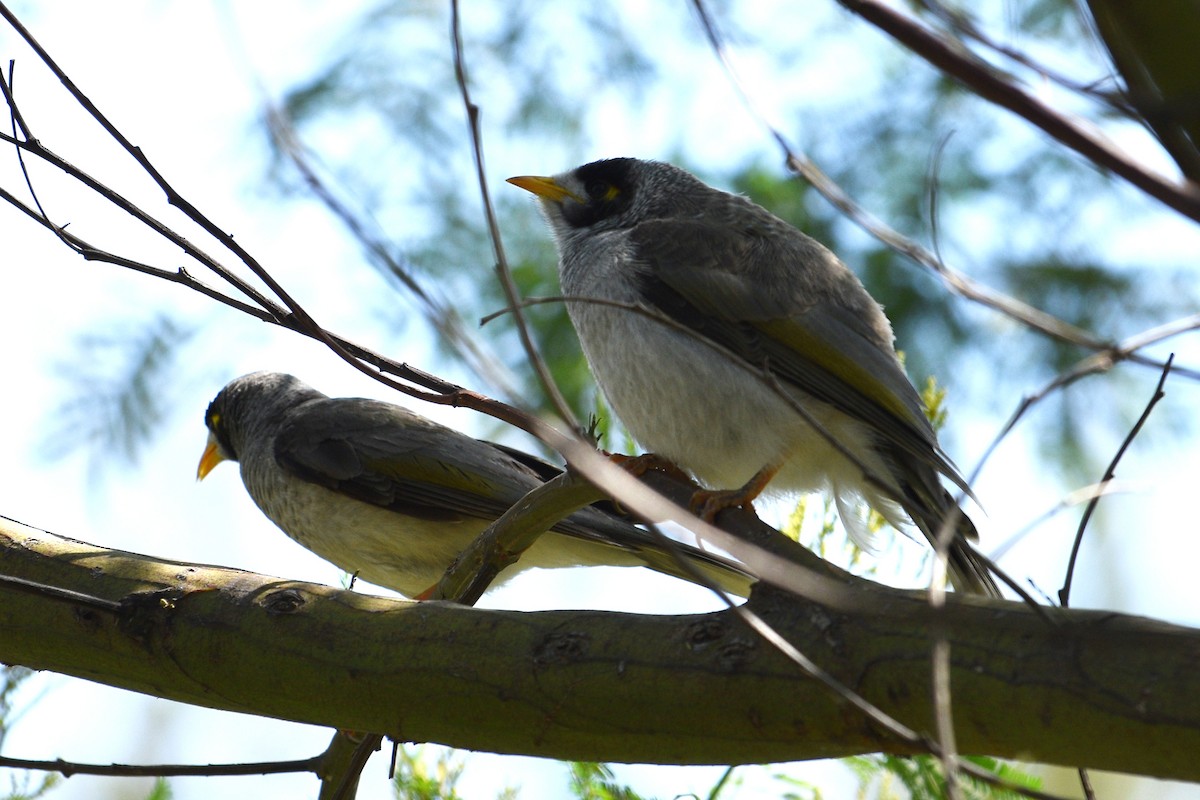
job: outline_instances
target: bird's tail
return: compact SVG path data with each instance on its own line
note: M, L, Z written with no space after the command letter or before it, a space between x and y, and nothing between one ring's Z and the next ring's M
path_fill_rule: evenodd
M942 509L936 514L928 513L913 516L919 527L931 543L935 543L945 524L952 524L955 528L947 553L950 582L956 590L988 597L1000 597L1001 593L987 561L971 544L978 540L978 533L973 523L955 503L951 495L943 491Z
M989 597L1000 597L1001 593L987 563L962 533L958 532L950 545L948 556L950 580L956 590Z

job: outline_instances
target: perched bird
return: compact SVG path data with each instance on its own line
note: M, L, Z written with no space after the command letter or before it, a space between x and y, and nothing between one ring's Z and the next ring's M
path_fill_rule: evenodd
M517 500L561 471L533 457L461 434L396 405L363 398L331 398L286 373L256 372L233 380L218 393L204 416L210 434L196 474L201 480L222 460L238 461L247 492L265 515L293 539L335 565L370 582L416 598L433 588L461 551ZM586 565L645 566L686 579L663 546L646 531L595 507L586 508L559 522L500 575L500 583L522 569ZM685 545L678 546L691 563L731 593L747 597L751 580L735 563Z
M848 532L861 544L870 541L864 524L853 511L853 501L863 499L899 528L910 519L933 542L945 522L954 528L948 558L953 582L959 589L997 595L990 573L967 541L978 538L974 527L939 480L943 475L968 494L968 486L939 446L920 399L896 355L891 323L857 278L830 250L749 200L710 187L682 169L660 162L620 158L593 162L553 177L521 176L508 181L538 197L557 244L561 287L586 357L611 407L640 444L722 491L702 493L702 506L709 515L728 505L746 505L761 492L831 491Z

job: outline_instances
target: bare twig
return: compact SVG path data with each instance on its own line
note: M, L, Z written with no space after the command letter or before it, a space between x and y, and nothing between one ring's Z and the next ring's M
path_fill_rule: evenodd
M241 244L187 200L156 169L139 147L132 144L73 82L4 4L0 1L0 15L5 18L67 89L73 98L134 160L165 194L167 201L234 255L271 290L287 310L286 314L295 317L296 326L310 336L325 344L329 349L357 370L394 389L422 399L433 400L429 395L414 392L412 387L392 379L358 357L314 320L308 313ZM115 192L102 188L99 183L79 171L67 172L186 251L257 301L257 293L216 261L202 253L183 238ZM71 166L47 151L34 139L12 142L18 146L37 153L64 169ZM267 300L264 308L270 308L273 304ZM454 402L442 398L433 402ZM5 140L11 140L7 135L0 135Z
M1113 90L1104 90L1097 88L1097 82L1082 83L1035 60L1025 53L998 41L983 30L966 9L952 8L939 0L917 0L916 4L942 20L961 36L970 39L1045 79L1071 92L1088 97L1129 118L1135 118L1138 114L1117 88L1110 71L1109 82L1113 84Z
M1117 451L1101 479L1102 484L1113 480L1117 465L1142 428L1157 404L1165 395L1164 388L1174 356L1172 353L1168 358L1154 392L1142 413ZM1077 558L1085 531L1092 515L1100 499L1100 494L1090 500L1081 519L1071 551L1064 583L1058 593L1059 601L1063 607L1068 607L1070 594Z
M1090 772L1085 768L1080 768L1078 772L1081 788L1084 794L1085 800L1096 800L1096 795L1090 779Z
M464 323L456 308L422 284L409 264L402 262L395 254L374 222L355 210L340 198L314 163L311 155L283 110L272 103L265 102L268 128L281 151L298 171L306 186L344 226L370 257L399 282L419 303L429 324L457 351L472 370L497 389L512 403L519 394L515 380L495 353L488 350L465 329Z
M1066 494L1050 508L1019 529L998 546L992 549L991 558L1000 558L1019 542L1047 521L1066 510L1097 497L1134 491L1136 487L1127 482L1111 480L1081 487Z
M991 456L1024 415L1036 404L1056 392L1087 376L1106 372L1122 361L1129 360L1136 351L1180 334L1200 329L1200 314L1193 314L1153 328L1128 338L1111 349L1095 353L1081 360L1070 369L1062 373L1035 392L1024 396L1013 413L985 450L970 474L970 482L974 482ZM1195 380L1200 379L1200 373L1185 367L1172 366L1172 374Z
M924 26L902 12L877 0L837 0L841 5L869 22L935 67L964 84L981 97L1018 115L1100 167L1113 172L1144 192L1187 217L1200 222L1200 188L1192 183L1171 181L1134 160L1110 141L1041 101L957 43Z
M65 602L115 614L120 612L122 608L120 603L102 598L51 585L39 583L8 575L0 575L0 584L21 591L53 598Z
M320 764L321 756L300 760L269 762L253 762L229 764L188 765L159 764L155 765L93 764L66 761L61 759L47 761L24 759L0 756L0 767L61 773L66 777L77 775L171 777L182 776L202 776L206 777L279 774L316 771Z
M526 320L519 304L520 296L508 264L488 186L484 165L483 146L479 122L480 110L470 97L462 42L460 13L458 0L451 0L451 35L456 78L467 117L472 144L475 168L488 230L496 261L495 270L514 318L520 339L528 359L559 416L573 429L578 430L580 426L534 343Z

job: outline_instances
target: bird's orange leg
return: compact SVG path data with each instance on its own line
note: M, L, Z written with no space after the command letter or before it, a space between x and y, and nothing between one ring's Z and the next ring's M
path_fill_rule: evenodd
M690 509L698 516L707 522L713 522L717 514L727 508L740 507L754 515L752 502L758 497L782 467L782 463L769 464L761 469L745 484L741 488L726 490L701 490L694 493L689 503Z

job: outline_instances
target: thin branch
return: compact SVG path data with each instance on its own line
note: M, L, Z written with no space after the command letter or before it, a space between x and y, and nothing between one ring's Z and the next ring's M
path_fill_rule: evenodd
M116 614L121 612L122 608L120 603L55 586L36 582L8 575L0 575L0 585L6 586L21 591L53 598L61 601Z
M1131 492L1136 491L1139 487L1123 481L1110 480L1081 487L1066 494L1050 508L1020 528L1001 544L992 549L991 557L996 559L1000 558L1026 537L1043 524L1064 511L1101 496Z
M315 321L308 313L245 248L174 189L172 185L157 170L141 150L127 139L78 88L5 5L0 1L0 15L5 18L67 89L71 95L134 160L165 194L167 201L234 255L272 291L307 334L321 342L355 369L392 388L413 395L412 389L375 370L342 345L339 340ZM190 243L116 193L106 194L97 188L100 184L79 173L86 184L192 254ZM196 256L203 263L243 291L247 285L212 258ZM36 140L12 143L36 152L44 150ZM6 135L0 135L5 141L10 138Z
M1084 794L1085 800L1096 800L1096 795L1090 779L1090 772L1085 768L1080 768L1078 772L1081 788Z
M209 777L280 774L306 772L316 772L321 763L321 756L298 760L270 762L255 762L228 764L189 765L159 764L155 765L93 764L66 761L61 759L49 761L24 759L0 756L0 767L60 773L68 778L76 775L170 777L187 776Z
M1109 371L1118 363L1130 359L1139 350L1180 334L1200 329L1200 314L1194 314L1152 328L1128 338L1113 348L1093 354L1076 363L1072 368L1062 373L1035 392L1024 396L1012 414L985 450L970 474L969 482L975 482L987 462L1001 443L1033 406L1057 391L1063 389L1084 377ZM1173 374L1195 380L1200 380L1200 373L1185 367L1171 366Z
M862 697L810 659L757 614L744 605L732 609L748 627L801 668L803 672L817 680L868 719L902 741L922 751L938 754L939 748L935 742L904 725Z
M15 60L9 60L7 81L0 79L0 90L10 110L10 118L13 142L21 138L30 139L29 130L13 98L15 74ZM22 150L18 146L16 153L19 166L27 188L39 212L44 219L48 217L34 188ZM18 137L18 128L21 133Z
M224 279L264 309L279 316L286 316L286 311L187 239L145 211L122 195L48 149L37 138L30 136L28 126L24 124L23 129L27 138L23 140L0 133L0 140L14 145L18 150L30 153L56 168L98 194L105 200L129 215ZM20 113L7 83L0 78L0 85L13 115ZM48 229L63 239L64 228L53 224L44 214L40 219ZM73 247L70 240L64 239L67 244ZM36 194L30 185L31 193Z
M578 430L580 426L533 341L528 324L519 306L520 295L508 264L493 204L491 200L484 166L483 145L480 129L480 109L471 99L467 79L458 0L451 0L451 35L455 73L463 104L466 111L472 145L475 169L489 235L494 251L496 273L514 318L522 346L546 393L560 417L572 428Z
M1164 388L1174 356L1173 352L1168 358L1154 392L1142 413L1112 459L1101 480L1102 484L1112 480L1115 476L1116 467L1148 419L1154 408L1165 395ZM1081 519L1071 551L1064 583L1058 594L1061 605L1066 608L1069 604L1069 599L1077 558L1085 531L1100 499L1099 495L1090 500Z
M107 134L123 148L163 192L169 204L178 208L189 218L236 256L261 279L293 313L307 317L291 297L242 246L181 195L162 175L138 146L134 145L99 109L77 86L4 3L0 2L0 13L64 86L73 98L104 130Z
M306 186L345 227L360 246L408 291L419 302L425 318L450 346L457 350L471 369L504 394L511 401L518 396L515 380L496 354L486 349L466 329L457 309L422 285L409 264L402 263L389 246L374 220L366 218L341 199L313 163L313 157L303 143L284 111L271 102L265 102L268 129L282 152L299 173Z
M1096 88L1097 82L1083 83L1045 65L1013 47L998 42L981 28L965 9L951 8L938 0L916 0L916 4L954 29L960 36L970 39L1045 79L1073 93L1087 97L1129 118L1140 122L1136 111L1119 90L1106 91ZM1108 81L1112 83L1114 79L1110 70Z
M938 745L937 755L943 766L944 789L946 800L962 800L958 766L959 762L952 709L950 646L943 631L939 629L932 644L930 656L932 664L931 675L935 728ZM942 569L942 594L944 603L944 587L945 573Z
M718 800L721 793L732 777L733 773L738 768L735 766L729 766L722 774L715 784L711 788L706 796L706 800Z
M1110 141L1041 101L957 43L942 36L896 9L876 0L838 0L839 4L866 20L935 67L964 84L979 96L1016 114L1098 166L1113 172L1154 198L1187 217L1200 223L1200 188L1189 182L1175 182L1149 169L1131 158Z

